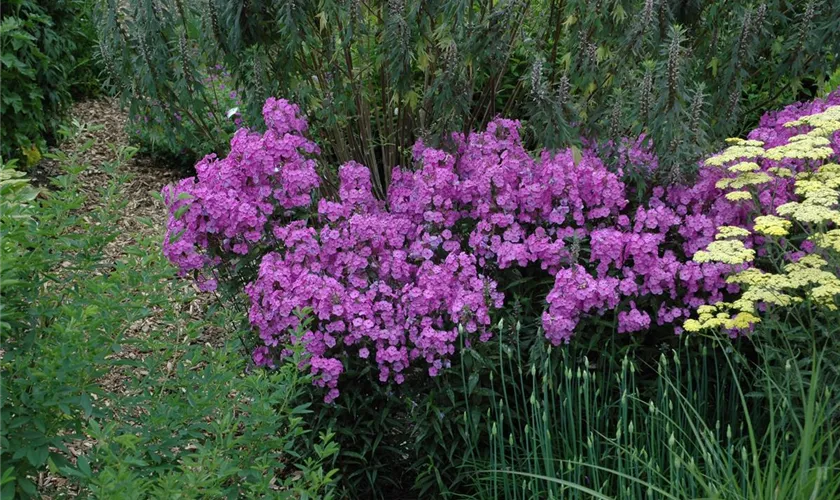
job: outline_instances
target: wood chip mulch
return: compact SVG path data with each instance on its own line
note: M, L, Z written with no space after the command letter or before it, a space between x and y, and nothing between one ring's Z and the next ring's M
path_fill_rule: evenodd
M153 196L164 186L180 179L184 174L147 156L137 155L119 168L131 178L122 188L125 204L117 223L117 238L107 246L105 254L106 262L115 263L126 257L125 250L149 238L157 242L162 241L166 212L161 202ZM118 148L128 145L129 139L125 131L127 115L115 100L104 99L77 103L70 114L82 124L102 126L94 130L86 131L76 140L58 147L70 155L75 148L92 138L95 142L83 155L83 162L91 166L80 175L81 187L88 197L86 209L93 208L99 202L98 189L107 186L110 177L98 167L116 160ZM184 322L201 319L213 297L207 294L196 293L194 300L187 304L173 303L172 307L179 315L179 325L162 319L163 311L153 309L152 315L130 325L125 333L126 338L146 338L152 333L157 336L178 339ZM80 494L75 484L64 478L50 473L42 473L37 479L38 490L46 499L74 497ZM149 374L135 368L116 366L99 381L105 392L118 395L126 395L128 379ZM54 161L44 160L38 166L34 174L34 183L48 186L48 179L61 173ZM141 360L149 354L130 344L125 344L120 352L112 356L115 359ZM204 344L217 346L224 342L225 332L208 328L200 340ZM94 440L84 439L70 444L71 460L91 449L95 444ZM191 282L173 280L162 285L167 289L195 287ZM170 372L177 360L172 360L165 365ZM169 373L153 374L165 380ZM99 401L103 406L111 406L109 401ZM133 411L130 409L121 409L116 413Z

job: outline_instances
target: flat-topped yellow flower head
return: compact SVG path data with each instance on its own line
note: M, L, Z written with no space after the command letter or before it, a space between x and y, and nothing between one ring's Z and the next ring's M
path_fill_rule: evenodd
M768 169L768 173L769 172L780 178L788 178L792 177L793 173L789 168L783 167L772 167Z
M736 173L751 172L756 171L760 168L758 164L754 162L741 162L728 167L727 170L730 172Z
M754 145L745 143L729 147L719 154L710 158L705 161L706 164L712 166L720 166L736 160L749 160L763 156L765 149L759 145Z
M725 178L721 179L716 183L716 187L720 189L730 188L735 189L741 189L747 186L759 185L767 183L773 180L771 176L764 172L744 172L733 178Z
M831 106L822 112L801 117L799 119L786 123L784 127L794 127L807 125L814 128L808 134L824 136L828 136L840 129L840 106Z
M741 240L725 239L711 242L704 250L697 251L694 255L693 260L698 263L711 262L716 262L735 265L750 262L755 258L755 251L751 249L746 248Z
M735 226L720 226L717 233L715 237L717 239L734 239L743 238L749 236L751 233L747 230L741 227Z
M803 223L820 224L828 222L832 222L836 224L840 224L840 211L822 205L800 202L790 202L779 206L776 211L781 215L786 216Z
M840 253L840 229L832 229L822 233L818 233L807 238L820 248L832 250L835 252Z
M744 201L752 199L752 194L747 191L734 191L726 194L725 198L730 201Z
M753 230L764 235L777 237L786 236L791 225L789 220L779 217L771 215L763 215L755 218Z
M823 160L829 158L834 154L833 150L830 146L829 140L821 136L813 136L806 134L802 134L791 138L787 144L779 146L769 149L764 152L764 157L772 160L779 161L785 159L794 159Z

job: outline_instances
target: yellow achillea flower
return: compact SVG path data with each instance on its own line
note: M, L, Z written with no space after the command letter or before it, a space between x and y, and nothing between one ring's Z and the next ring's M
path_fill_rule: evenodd
M716 183L716 187L720 189L724 189L728 187L734 189L740 189L747 186L764 184L771 181L772 177L766 173L762 172L745 172L734 178L725 178L721 179Z
M784 125L786 127L795 127L803 125L810 125L814 129L808 133L817 136L828 136L840 129L840 106L831 106L822 112L802 117L794 121L789 122Z
M829 146L830 142L824 137L816 137L804 134L790 138L788 144L775 147L765 151L764 156L769 159L777 161L785 159L801 159L820 160L828 158L833 155L833 149Z
M760 318L751 313L745 312L739 312L734 317L727 321L724 327L728 329L744 329L748 328L754 324L760 322Z
M766 273L756 268L749 268L732 275L727 278L727 283L754 286L778 286L777 275L770 273Z
M808 180L815 180L822 183L822 187L833 189L840 189L840 165L834 164L826 164L818 169L818 171L810 176L803 176L803 179Z
M837 282L823 284L812 289L809 295L816 303L832 311L836 311L838 309L835 303L837 295L840 295L840 280L835 281Z
M728 277L727 282L741 285L746 287L740 298L732 303L732 308L747 312L755 312L755 303L762 302L784 306L792 304L796 299L783 291L791 288L792 284L787 276L783 274L766 273L754 268L750 268Z
M800 222L818 224L828 222L833 222L840 225L840 211L834 210L825 206L813 204L796 202L790 202L782 205L777 208L777 213L784 216L788 216Z
M718 309L714 306L710 305L700 305L697 310L698 314L713 314Z
M793 174L791 170L787 168L783 167L772 167L768 169L768 172L775 174L778 178L790 178Z
M840 229L833 229L822 233L817 233L808 238L811 241L820 248L830 249L836 252L840 253Z
M685 331L690 332L698 332L702 330L703 326L698 320L694 319L688 319L683 323L683 327Z
M731 166L727 168L727 170L734 173L751 172L756 171L760 168L758 164L754 162L741 162Z
M813 175L810 174L798 177L795 183L795 192L797 195L804 196L813 191L818 190L824 187L824 183Z
M728 138L724 141L729 144L741 146L752 146L759 147L765 144L761 141L755 140L751 140L739 138Z
M727 200L734 201L741 201L748 200L752 199L752 194L747 191L734 191L726 194L725 196Z
M683 327L686 331L693 332L709 329L723 328L728 330L735 329L746 329L755 324L760 322L760 318L750 312L741 311L732 316L727 305L720 303L719 307L714 307L716 314L709 313L701 314L699 319L690 319L684 322Z
M824 206L825 207L829 207L837 204L840 197L840 193L838 191L824 187L819 187L809 191L805 196L805 203L807 204Z
M748 236L751 234L748 230L737 226L720 226L717 233L715 237L717 239L723 239L740 238Z
M827 163L818 168L817 172L821 174L829 174L840 175L840 164L834 163Z
M739 264L752 261L755 256L755 251L751 249L746 248L742 242L738 240L718 240L710 243L705 250L699 250L694 255L693 260L698 263L711 262L717 262L729 264Z
M705 163L712 166L721 166L732 161L740 159L751 159L762 156L765 151L763 147L755 145L745 144L730 146L721 153L706 160Z
M815 254L811 254L803 257L794 263L787 264L785 267L786 270L796 270L804 268L820 268L826 265L828 263L820 256Z
M755 218L753 230L767 236L773 236L778 237L788 235L788 230L791 226L791 222L783 218L771 215L763 215Z
M741 298L735 302L740 309L754 311L756 303L763 303L785 307L787 307L795 303L801 302L801 299L780 291L774 288L766 287L758 287L760 288L750 289L744 292Z

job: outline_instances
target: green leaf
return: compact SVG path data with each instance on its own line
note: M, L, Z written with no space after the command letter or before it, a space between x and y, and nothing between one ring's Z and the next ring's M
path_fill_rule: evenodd
M33 496L37 496L37 490L36 486L32 481L25 477L17 477L17 483L22 491L28 495Z
M15 482L13 477L12 481L4 486L2 490L0 490L0 500L14 500L15 496Z
M93 412L92 402L89 394L85 392L81 394L80 401L80 405L84 411L86 418L90 418Z
M49 446L45 444L43 445L31 448L26 451L26 457L32 466L39 468L45 464L47 459L49 455Z
M174 219L179 220L190 207L190 205L185 205L180 207L179 207L174 214Z
M77 466L80 472L86 477L91 477L92 475L90 464L89 460L84 456L82 455L77 458Z
M2 477L0 477L0 485L5 485L16 479L15 473L15 469L12 467L7 467L3 472ZM4 496L5 499L5 495Z
M473 372L469 377L468 386L468 395L472 395L473 392L475 388L479 381L479 376L477 372Z

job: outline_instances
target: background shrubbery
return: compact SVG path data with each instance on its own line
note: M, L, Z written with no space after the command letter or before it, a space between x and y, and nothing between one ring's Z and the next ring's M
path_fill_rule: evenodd
M269 95L283 96L299 104L312 123L312 136L322 146L325 165L337 165L352 159L373 169L376 193L383 194L393 166L406 164L417 137L435 146L452 131L482 130L497 114L527 122L527 146L558 147L588 136L603 142L644 133L652 138L667 178L675 167L691 169L692 162L728 135L737 135L754 126L763 111L814 93L838 66L840 6L835 2L794 1L730 2L725 7L708 2L621 0L575 0L463 2L459 0L310 2L215 0L179 0L169 4L149 0L109 1L102 13L103 56L110 69L110 84L133 110L133 125L155 149L198 156L227 147L222 131L232 132L223 114L228 110L213 87L202 83L210 67L225 66L242 98L245 123L259 128L262 104ZM144 123L151 123L162 132L145 138Z
M9 0L0 7L0 45L2 49L2 103L0 107L2 126L0 155L5 159L22 158L31 164L37 161L48 143L53 143L66 112L73 99L97 95L100 91L99 66L95 57L97 34L92 16L94 2L90 0L53 0L46 2L30 0Z

